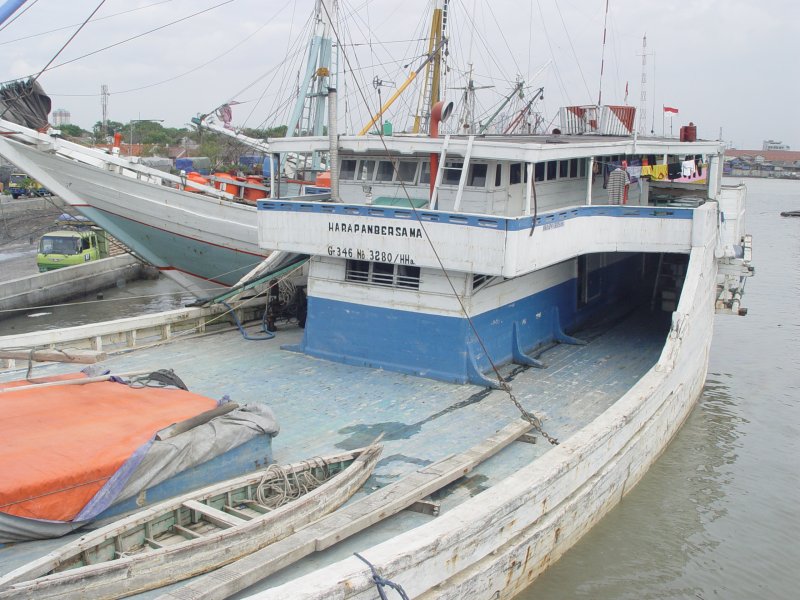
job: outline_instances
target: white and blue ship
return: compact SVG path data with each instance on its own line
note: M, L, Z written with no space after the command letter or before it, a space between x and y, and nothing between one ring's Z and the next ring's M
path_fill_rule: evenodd
M271 570L234 564L181 588L165 590L165 598L208 598L248 588L252 598L373 598L376 592L372 570L353 553L363 556L382 576L415 598L512 598L566 551L630 490L659 456L692 409L705 383L715 313L744 314L741 302L745 279L752 273L750 240L744 229L745 187L722 185L722 145L718 142L636 137L610 107L604 127L564 121L560 133L534 136L335 136L269 140L275 161L288 154L329 153L333 174L330 194L289 196L273 181L273 196L257 202L258 252L308 255L304 328L279 323L275 340L250 344L227 332L124 353L110 360L115 369L136 369L147 363L170 364L202 394L229 393L244 401L269 403L283 427L273 451L280 462L357 446L383 432L385 451L361 497L451 455L465 452L525 418L537 435L506 446L465 476L429 498L437 515L401 512L354 535L308 541L314 555L269 577ZM610 204L604 174L626 161L635 176L623 204ZM22 560L11 551L0 557L13 569ZM671 165L689 169L691 161L696 171L669 174ZM58 337L79 346L78 333ZM17 336L0 344L26 345Z

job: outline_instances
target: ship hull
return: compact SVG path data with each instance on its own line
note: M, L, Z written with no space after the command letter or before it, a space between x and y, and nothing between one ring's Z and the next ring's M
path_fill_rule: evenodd
M3 154L79 212L91 219L140 256L200 297L233 285L270 253L258 247L255 207L214 198L144 181L108 170L101 169L38 150L34 147L7 140L0 140Z
M694 406L702 390L706 374L713 327L716 267L713 239L709 238L705 245L693 248L681 299L659 361L613 405L577 433L503 481L431 522L362 552L383 576L401 585L412 598L510 598L521 591L596 524L634 486L664 450ZM305 598L374 598L375 586L358 559L350 558L251 597L261 600L286 597Z

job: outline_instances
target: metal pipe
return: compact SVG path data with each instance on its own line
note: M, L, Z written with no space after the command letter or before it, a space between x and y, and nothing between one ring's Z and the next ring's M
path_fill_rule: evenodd
M339 189L339 165L338 142L337 100L337 93L336 88L328 87L328 108L329 112L328 121L328 132L330 147L329 166L331 177L331 200L334 202L340 202Z
M444 118L449 115L449 111L445 111L445 101L439 101L431 108L430 123L430 129L429 136L432 138L438 138L439 129L439 125L443 118L443 112L447 113ZM430 193L429 198L432 199L435 184L436 174L438 171L438 153L431 153L430 158ZM452 108L452 103L449 104Z

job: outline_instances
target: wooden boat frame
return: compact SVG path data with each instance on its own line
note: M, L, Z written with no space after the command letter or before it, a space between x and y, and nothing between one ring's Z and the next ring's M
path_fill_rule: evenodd
M334 472L323 484L298 498L272 510L254 501L255 490L266 470L210 486L163 502L91 532L69 544L0 578L0 597L72 597L117 598L159 587L212 570L284 538L299 528L338 508L364 484L378 461L382 447L375 442L368 447L282 466L284 473L295 474L309 470ZM170 531L187 539L167 545L160 544L157 538ZM243 505L262 515L254 517L237 508ZM150 551L138 551L146 546Z

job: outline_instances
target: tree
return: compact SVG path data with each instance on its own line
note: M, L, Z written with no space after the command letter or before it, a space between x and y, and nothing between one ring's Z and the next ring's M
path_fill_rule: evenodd
M70 124L63 124L57 127L64 136L71 137L81 137L85 134L90 134L80 127L76 125Z

